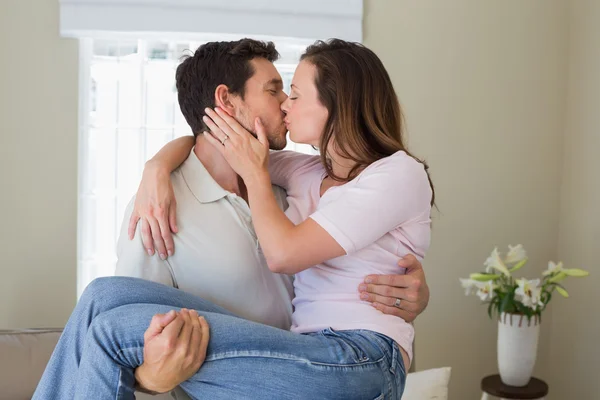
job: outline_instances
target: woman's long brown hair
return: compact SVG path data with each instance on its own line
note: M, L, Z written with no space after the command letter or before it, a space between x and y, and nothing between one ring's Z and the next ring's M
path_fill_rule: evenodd
M315 81L320 101L327 109L329 114L320 143L321 160L329 177L337 181L345 182L353 179L365 168L374 162L398 152L403 151L424 165L426 172L429 168L424 161L415 157L409 152L404 143L404 119L397 96L390 78L381 61L373 51L358 43L348 42L338 39L331 39L327 41L317 41L307 49L300 59L314 65L317 71ZM336 176L327 155L327 148L333 143L341 156L356 163L347 177ZM431 205L434 204L435 195L431 178L427 172L432 191Z

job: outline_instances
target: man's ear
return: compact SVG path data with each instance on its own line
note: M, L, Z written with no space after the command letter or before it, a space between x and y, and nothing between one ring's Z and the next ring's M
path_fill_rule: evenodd
M228 87L224 84L220 84L215 90L215 106L220 108L225 111L231 116L235 116L235 102L234 95L231 94Z

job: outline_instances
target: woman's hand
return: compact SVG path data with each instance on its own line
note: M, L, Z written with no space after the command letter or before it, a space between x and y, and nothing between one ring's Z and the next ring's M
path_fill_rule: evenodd
M205 111L208 117L204 116L204 121L209 128L211 132L204 132L206 138L224 157L236 173L241 176L247 186L253 180L263 178L268 175L268 169L269 145L265 129L260 118L256 118L255 123L255 128L258 140L248 131L232 117L222 110L218 108L214 110L207 108Z
M176 202L170 177L170 173L159 165L149 162L145 166L142 179L136 195L134 209L130 218L128 233L130 241L135 236L137 224L141 219L142 240L145 248L149 255L154 255L155 246L162 260L174 254L174 245L172 233L177 233L178 229L176 221Z

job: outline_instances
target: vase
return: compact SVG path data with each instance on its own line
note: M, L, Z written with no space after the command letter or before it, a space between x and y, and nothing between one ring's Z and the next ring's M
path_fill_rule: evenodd
M526 386L530 381L536 361L539 334L540 320L539 316L532 316L529 320L526 315L518 314L501 313L498 325L498 333L497 352L499 373L503 383L510 386L519 387Z

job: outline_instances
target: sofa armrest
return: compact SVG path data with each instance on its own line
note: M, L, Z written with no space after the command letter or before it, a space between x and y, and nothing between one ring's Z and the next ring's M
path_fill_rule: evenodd
M0 330L0 399L20 400L31 399L35 390L62 332L60 328L47 329L7 330ZM170 400L174 398L169 394L163 394L154 396L142 393L136 393L136 398L140 400Z
M31 399L36 387L63 329L29 329L27 330L0 330L0 393L2 398L11 399Z

